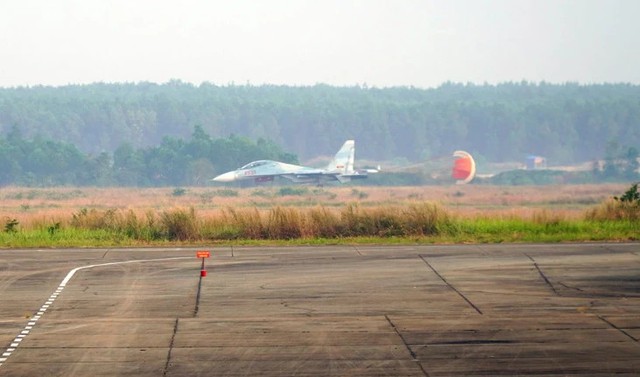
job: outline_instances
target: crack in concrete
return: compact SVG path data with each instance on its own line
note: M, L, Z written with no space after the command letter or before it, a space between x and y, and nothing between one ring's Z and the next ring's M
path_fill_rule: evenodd
M179 318L176 318L175 322L172 336L170 341L168 355L167 353L167 358L163 372L163 376L167 376L168 370L169 366L170 368L171 355L178 327L179 322Z
M451 284L432 266L426 259L423 255L419 255L419 256L423 261L441 280L454 291L462 298L474 309L481 315L483 315L483 312L474 304L463 294L456 288Z
M546 276L537 263L531 256L525 253L523 254L528 257L533 263L538 272L548 286L549 286L556 296L561 296L554 286Z
M600 315L597 315L598 318L607 324L612 328L619 331L620 332L624 335L632 340L637 343L638 343L638 339L637 339L630 334L625 331L606 319Z
M416 354L411 348L404 337L400 332L395 325L388 316L388 315L385 314L384 316L387 321L390 325L394 331L400 338L411 356L413 361L417 362L417 363L424 375L425 376L429 377L429 375L422 365L417 356Z

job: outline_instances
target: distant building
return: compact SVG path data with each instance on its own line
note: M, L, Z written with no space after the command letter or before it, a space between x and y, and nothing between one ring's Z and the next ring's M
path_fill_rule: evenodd
M527 157L526 162L526 169L531 170L542 169L546 169L547 165L546 158L539 156L531 155Z

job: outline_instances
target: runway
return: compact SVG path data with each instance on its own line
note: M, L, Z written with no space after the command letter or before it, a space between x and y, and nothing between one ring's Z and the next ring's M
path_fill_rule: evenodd
M326 247L151 249L0 250L0 376L462 376L487 375L608 376L640 375L640 243L601 243L593 244L374 246L330 246ZM201 276L201 259L196 259L196 251L205 249L213 254L206 261L206 277Z

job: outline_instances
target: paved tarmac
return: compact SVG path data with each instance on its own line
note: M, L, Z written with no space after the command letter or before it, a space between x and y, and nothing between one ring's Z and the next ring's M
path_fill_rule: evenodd
M268 248L213 247L205 266L207 276L201 277L201 260L195 257L196 249L0 250L0 376L429 376L518 375L583 376L640 375L640 243L602 244L409 246L355 246Z

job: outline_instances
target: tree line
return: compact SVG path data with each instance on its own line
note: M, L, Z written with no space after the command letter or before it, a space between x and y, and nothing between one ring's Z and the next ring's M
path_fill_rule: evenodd
M19 129L15 128L5 137L0 139L0 185L39 186L134 186L145 187L195 185L204 185L218 172L234 169L252 159L274 159L297 164L297 156L286 152L270 140L259 139L255 142L243 137L233 135L227 138L212 139L200 126L196 126L189 140L166 136L157 147L135 148L129 143L124 143L112 153L104 152L94 155L82 152L73 144L41 138L27 139L22 136Z
M39 187L56 186L126 186L139 187L192 186L207 185L212 177L222 172L232 170L250 161L261 159L272 159L290 163L298 163L298 157L272 141L260 138L255 142L244 137L233 135L226 138L213 138L199 126L195 126L189 139L165 136L158 146L136 148L130 143L125 142L112 153L104 152L95 155L83 152L74 144L37 137L32 139L24 138L18 128L13 128L6 137L0 137L0 186L10 185ZM488 179L478 179L473 183L486 184L517 185L635 181L640 179L638 158L639 154L635 147L624 149L615 144L609 144L603 163L595 163L591 172L570 173L550 170L532 171L516 170L502 173ZM432 177L428 169L412 172L385 172L373 175L367 180L359 181L358 184L371 185L419 185L448 183Z
M582 85L574 83L557 84L524 82L483 85L448 83L432 89L405 87L387 88L314 86L300 87L266 85L222 86L206 83L198 85L172 81L164 84L141 83L73 85L58 87L30 87L0 88L0 134L8 138L14 128L19 129L25 139L48 140L76 147L78 151L92 155L91 163L101 165L101 154L113 155L114 165L127 151L167 149L169 145L189 138L195 125L216 140L226 140L233 135L250 140L268 140L305 160L332 153L347 139L356 139L358 159L413 163L448 155L459 149L467 150L482 162L522 161L529 154L544 156L551 166L602 159L607 153L607 146L613 143L625 148L640 146L640 86L627 84ZM228 163L214 161L214 170ZM159 152L158 159L170 157ZM42 154L52 152L42 147Z

